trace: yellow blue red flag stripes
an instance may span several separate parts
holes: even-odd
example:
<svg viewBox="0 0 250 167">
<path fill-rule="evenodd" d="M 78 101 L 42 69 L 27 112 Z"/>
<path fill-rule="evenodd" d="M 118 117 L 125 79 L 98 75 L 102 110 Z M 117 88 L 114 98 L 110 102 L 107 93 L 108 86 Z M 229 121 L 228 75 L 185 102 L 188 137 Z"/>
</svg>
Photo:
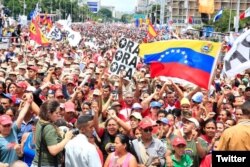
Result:
<svg viewBox="0 0 250 167">
<path fill-rule="evenodd" d="M 217 55 L 219 54 L 221 47 L 221 43 L 217 43 L 208 41 L 190 40 L 171 40 L 167 41 L 162 41 L 140 45 L 140 51 L 139 55 L 144 58 L 144 63 L 150 64 L 150 69 L 151 77 L 162 76 L 174 77 L 186 80 L 195 84 L 203 88 L 208 88 L 212 75 L 214 67 L 217 61 Z"/>
<path fill-rule="evenodd" d="M 157 36 L 157 32 L 156 31 L 151 23 L 149 23 L 148 28 L 148 34 L 150 38 L 153 38 Z"/>
</svg>

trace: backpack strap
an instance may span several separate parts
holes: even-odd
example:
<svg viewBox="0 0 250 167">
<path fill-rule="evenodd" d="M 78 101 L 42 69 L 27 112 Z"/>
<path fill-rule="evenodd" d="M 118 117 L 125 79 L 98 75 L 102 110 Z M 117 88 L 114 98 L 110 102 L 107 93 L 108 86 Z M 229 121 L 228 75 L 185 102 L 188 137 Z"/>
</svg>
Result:
<svg viewBox="0 0 250 167">
<path fill-rule="evenodd" d="M 38 163 L 38 167 L 41 167 L 41 163 L 42 153 L 41 155 L 42 151 L 42 147 L 43 148 L 47 149 L 47 145 L 45 140 L 43 136 L 43 132 L 44 128 L 49 124 L 44 124 L 46 125 L 41 125 L 41 139 L 39 151 Z M 54 159 L 55 163 L 55 167 L 58 167 L 57 154 Z"/>
<path fill-rule="evenodd" d="M 41 125 L 41 137 L 40 135 L 41 139 L 39 151 L 38 163 L 38 167 L 41 167 L 41 162 L 42 154 L 41 156 L 42 150 L 42 143 L 44 142 L 43 139 L 44 141 L 43 136 L 43 131 L 46 125 Z"/>
</svg>

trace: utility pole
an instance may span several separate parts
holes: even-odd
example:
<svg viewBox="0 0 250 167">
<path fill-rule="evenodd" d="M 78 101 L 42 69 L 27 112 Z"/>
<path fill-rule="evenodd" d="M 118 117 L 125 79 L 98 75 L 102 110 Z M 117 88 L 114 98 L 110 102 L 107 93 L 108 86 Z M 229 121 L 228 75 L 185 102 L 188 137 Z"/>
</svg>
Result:
<svg viewBox="0 0 250 167">
<path fill-rule="evenodd" d="M 161 0 L 160 4 L 161 2 L 160 6 L 161 4 L 160 11 L 160 24 L 163 25 L 164 23 L 165 7 L 165 0 Z"/>
</svg>

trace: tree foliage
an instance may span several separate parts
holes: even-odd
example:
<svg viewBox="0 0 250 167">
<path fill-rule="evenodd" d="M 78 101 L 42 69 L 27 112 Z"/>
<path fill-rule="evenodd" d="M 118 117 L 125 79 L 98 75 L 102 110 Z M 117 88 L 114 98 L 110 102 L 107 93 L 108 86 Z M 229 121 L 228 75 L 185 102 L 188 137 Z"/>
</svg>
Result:
<svg viewBox="0 0 250 167">
<path fill-rule="evenodd" d="M 214 26 L 215 30 L 218 32 L 228 32 L 229 28 L 229 22 L 230 22 L 230 31 L 234 31 L 235 30 L 234 27 L 234 17 L 236 16 L 236 12 L 232 10 L 231 13 L 231 19 L 230 18 L 230 11 L 229 9 L 225 9 L 224 11 L 223 9 L 223 13 L 221 18 L 214 23 L 213 24 L 213 19 L 216 14 L 216 12 L 212 17 L 212 18 L 209 22 L 209 24 Z M 247 24 L 250 24 L 250 18 L 247 18 L 243 20 L 240 20 L 239 26 L 239 30 L 245 27 L 246 27 Z M 231 23 L 230 21 L 231 20 Z"/>
<path fill-rule="evenodd" d="M 112 11 L 108 10 L 110 9 L 105 8 L 101 8 L 98 12 L 98 14 L 103 16 L 107 18 L 112 18 Z"/>
<path fill-rule="evenodd" d="M 128 23 L 132 21 L 133 17 L 133 15 L 131 14 L 123 14 L 121 17 L 121 21 L 124 23 Z"/>
<path fill-rule="evenodd" d="M 88 13 L 89 11 L 87 6 L 78 6 L 77 2 L 79 2 L 76 0 L 39 0 L 40 4 L 39 5 L 44 13 L 49 13 L 58 14 L 58 17 L 61 13 L 61 18 L 63 19 L 67 18 L 68 14 L 71 14 L 72 20 L 75 21 L 81 21 L 87 18 L 88 17 Z M 24 0 L 4 0 L 3 3 L 4 6 L 9 8 L 12 11 L 11 14 L 14 18 L 17 18 L 19 14 L 23 15 L 24 11 L 23 8 Z M 29 15 L 30 12 L 35 9 L 38 0 L 25 0 L 26 5 L 25 14 L 25 15 Z"/>
</svg>

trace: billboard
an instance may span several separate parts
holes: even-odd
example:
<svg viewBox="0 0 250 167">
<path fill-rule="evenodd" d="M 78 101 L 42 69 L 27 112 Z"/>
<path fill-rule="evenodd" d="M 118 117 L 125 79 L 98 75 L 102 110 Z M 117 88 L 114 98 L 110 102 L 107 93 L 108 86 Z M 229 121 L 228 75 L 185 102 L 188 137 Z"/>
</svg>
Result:
<svg viewBox="0 0 250 167">
<path fill-rule="evenodd" d="M 100 1 L 98 0 L 88 0 L 87 3 L 87 5 L 91 12 L 96 13 L 99 11 L 100 7 Z"/>
</svg>

